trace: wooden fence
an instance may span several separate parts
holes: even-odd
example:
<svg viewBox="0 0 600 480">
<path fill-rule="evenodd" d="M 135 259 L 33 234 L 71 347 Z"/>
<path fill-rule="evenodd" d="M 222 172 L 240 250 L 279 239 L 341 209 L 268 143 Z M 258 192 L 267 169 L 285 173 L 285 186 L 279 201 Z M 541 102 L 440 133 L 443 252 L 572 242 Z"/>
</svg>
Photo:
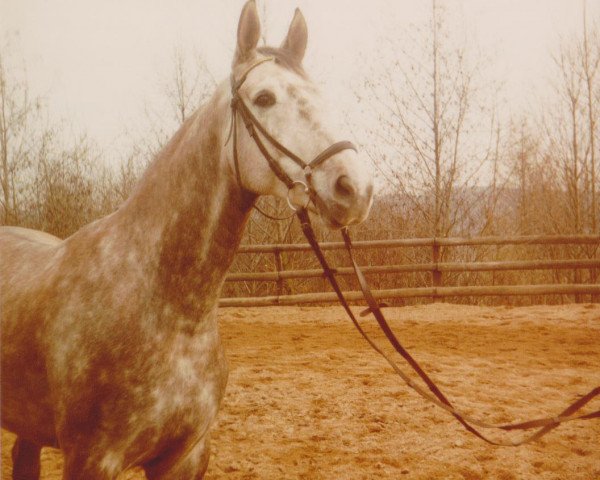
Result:
<svg viewBox="0 0 600 480">
<path fill-rule="evenodd" d="M 430 285 L 425 287 L 382 289 L 372 291 L 377 299 L 398 299 L 414 297 L 431 297 L 436 300 L 448 297 L 561 295 L 575 295 L 579 301 L 581 295 L 591 295 L 592 301 L 600 301 L 600 285 L 598 281 L 600 269 L 600 235 L 540 235 L 534 236 L 453 238 L 428 238 L 361 241 L 354 242 L 354 250 L 426 247 L 431 250 L 431 262 L 423 263 L 366 266 L 361 269 L 366 274 L 398 274 L 414 272 L 430 272 Z M 323 277 L 322 269 L 286 270 L 282 268 L 281 254 L 287 252 L 310 252 L 309 244 L 281 244 L 277 245 L 242 245 L 237 254 L 274 254 L 275 271 L 231 273 L 227 276 L 227 282 L 276 282 L 278 294 L 258 297 L 221 298 L 220 306 L 261 306 L 335 302 L 337 298 L 333 292 L 283 294 L 283 285 L 286 280 Z M 543 260 L 459 262 L 440 262 L 441 250 L 457 247 L 520 245 L 579 245 L 588 247 L 590 258 L 576 258 Z M 507 285 L 444 286 L 445 273 L 520 271 L 545 270 L 566 270 L 573 270 L 575 280 L 581 280 L 580 270 L 586 270 L 589 274 L 587 284 L 579 281 L 567 283 Z M 344 250 L 343 242 L 328 242 L 321 244 L 323 250 Z M 353 301 L 363 299 L 359 291 L 344 292 L 348 300 Z M 354 274 L 351 267 L 335 268 L 337 275 L 346 276 Z"/>
</svg>

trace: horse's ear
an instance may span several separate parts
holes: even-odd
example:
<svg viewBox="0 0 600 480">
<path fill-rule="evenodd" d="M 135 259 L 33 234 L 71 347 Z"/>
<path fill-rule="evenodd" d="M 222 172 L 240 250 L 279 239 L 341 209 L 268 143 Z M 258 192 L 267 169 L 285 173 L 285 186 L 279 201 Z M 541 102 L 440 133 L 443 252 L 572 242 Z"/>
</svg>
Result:
<svg viewBox="0 0 600 480">
<path fill-rule="evenodd" d="M 288 33 L 280 48 L 282 48 L 289 52 L 299 62 L 301 62 L 304 56 L 307 45 L 308 33 L 306 22 L 303 15 L 300 10 L 301 9 L 296 8 L 294 16 L 290 25 Z"/>
<path fill-rule="evenodd" d="M 256 0 L 249 0 L 244 6 L 241 13 L 238 25 L 237 38 L 237 48 L 235 58 L 236 62 L 242 62 L 248 59 L 256 47 L 260 37 L 260 23 L 255 1 Z"/>
</svg>

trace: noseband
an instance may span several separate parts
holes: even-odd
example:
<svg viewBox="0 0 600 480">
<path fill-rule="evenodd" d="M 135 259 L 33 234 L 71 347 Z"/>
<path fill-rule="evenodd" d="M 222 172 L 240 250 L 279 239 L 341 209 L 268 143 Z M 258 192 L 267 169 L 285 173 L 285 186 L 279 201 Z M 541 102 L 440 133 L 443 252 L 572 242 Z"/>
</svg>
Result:
<svg viewBox="0 0 600 480">
<path fill-rule="evenodd" d="M 243 186 L 240 172 L 237 145 L 237 117 L 241 117 L 250 136 L 254 141 L 273 172 L 288 188 L 288 203 L 291 209 L 296 211 L 299 207 L 294 205 L 290 199 L 290 192 L 297 186 L 302 186 L 311 201 L 317 194 L 312 185 L 312 175 L 314 170 L 336 154 L 349 149 L 358 151 L 351 141 L 340 141 L 333 144 L 324 150 L 311 161 L 307 162 L 284 146 L 268 132 L 255 116 L 241 97 L 239 90 L 252 70 L 258 66 L 268 61 L 274 61 L 274 57 L 266 57 L 251 65 L 236 82 L 232 73 L 231 82 L 232 97 L 231 104 L 231 132 L 233 136 L 233 156 L 238 185 Z M 302 168 L 304 175 L 304 180 L 294 180 L 290 176 L 270 153 L 261 139 L 261 135 L 274 147 Z M 304 205 L 299 208 L 308 206 Z"/>
</svg>

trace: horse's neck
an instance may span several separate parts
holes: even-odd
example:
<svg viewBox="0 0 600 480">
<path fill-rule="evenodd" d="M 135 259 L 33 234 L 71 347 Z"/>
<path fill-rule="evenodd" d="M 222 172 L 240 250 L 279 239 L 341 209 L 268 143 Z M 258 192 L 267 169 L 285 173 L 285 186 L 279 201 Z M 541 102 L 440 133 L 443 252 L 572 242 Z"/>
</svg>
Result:
<svg viewBox="0 0 600 480">
<path fill-rule="evenodd" d="M 130 248 L 135 248 L 139 255 L 139 260 L 146 263 L 156 273 L 153 299 L 169 306 L 179 314 L 190 315 L 213 308 L 218 298 L 226 270 L 230 265 L 241 238 L 251 202 L 240 189 L 221 158 L 223 146 L 222 132 L 226 118 L 218 118 L 225 108 L 217 93 L 214 99 L 186 123 L 149 168 L 130 198 L 115 216 L 118 231 L 127 237 Z"/>
</svg>

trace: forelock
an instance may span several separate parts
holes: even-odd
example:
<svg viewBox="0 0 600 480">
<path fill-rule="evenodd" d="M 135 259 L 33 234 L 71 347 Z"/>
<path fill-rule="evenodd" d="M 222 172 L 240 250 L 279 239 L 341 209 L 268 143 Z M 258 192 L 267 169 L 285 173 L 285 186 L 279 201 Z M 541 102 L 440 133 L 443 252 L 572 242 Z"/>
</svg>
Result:
<svg viewBox="0 0 600 480">
<path fill-rule="evenodd" d="M 307 77 L 306 73 L 303 68 L 301 63 L 287 51 L 283 49 L 265 46 L 257 49 L 258 53 L 266 56 L 270 56 L 274 58 L 276 63 L 289 70 L 290 70 L 299 75 L 303 78 Z"/>
</svg>

